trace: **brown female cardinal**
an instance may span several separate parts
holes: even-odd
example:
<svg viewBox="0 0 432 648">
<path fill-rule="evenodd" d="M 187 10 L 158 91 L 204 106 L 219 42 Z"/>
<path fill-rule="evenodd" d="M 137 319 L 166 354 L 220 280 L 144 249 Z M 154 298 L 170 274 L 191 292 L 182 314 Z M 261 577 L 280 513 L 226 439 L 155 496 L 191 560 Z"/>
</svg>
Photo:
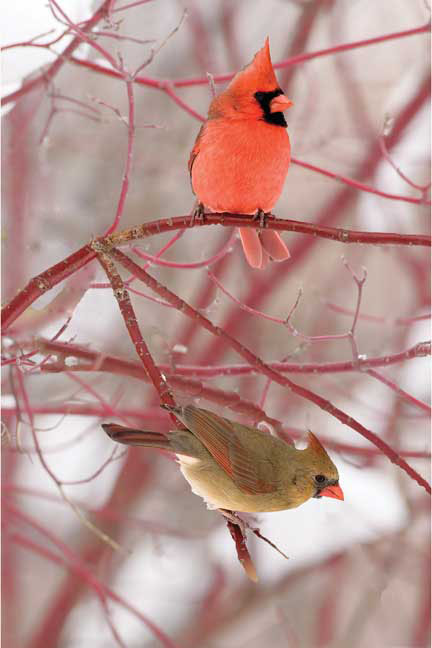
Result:
<svg viewBox="0 0 432 648">
<path fill-rule="evenodd" d="M 251 63 L 235 75 L 225 91 L 211 101 L 207 118 L 198 135 L 189 160 L 189 168 L 193 190 L 201 207 L 208 207 L 211 211 L 261 215 L 272 210 L 281 193 L 290 162 L 290 144 L 283 112 L 292 105 L 278 85 L 270 57 L 268 37 L 264 46 L 255 56 Z M 263 268 L 269 259 L 279 262 L 290 257 L 289 251 L 277 232 L 264 229 L 259 233 L 253 228 L 239 228 L 246 259 L 253 268 Z"/>
<path fill-rule="evenodd" d="M 300 450 L 258 429 L 243 425 L 191 405 L 183 407 L 166 407 L 185 425 L 186 429 L 170 431 L 167 435 L 124 427 L 116 424 L 106 424 L 102 426 L 111 439 L 124 444 L 145 446 L 169 451 L 175 453 L 180 463 L 180 468 L 194 493 L 202 497 L 211 509 L 216 508 L 239 512 L 271 512 L 297 507 L 312 497 L 325 496 L 343 500 L 344 496 L 339 483 L 338 471 L 321 444 L 313 434 L 309 433 L 307 449 Z"/>
</svg>

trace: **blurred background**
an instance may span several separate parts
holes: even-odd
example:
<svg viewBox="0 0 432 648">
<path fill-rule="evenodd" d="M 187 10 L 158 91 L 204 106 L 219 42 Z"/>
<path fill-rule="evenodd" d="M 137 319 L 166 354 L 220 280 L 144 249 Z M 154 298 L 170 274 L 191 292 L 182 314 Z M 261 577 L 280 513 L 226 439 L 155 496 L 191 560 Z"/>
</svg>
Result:
<svg viewBox="0 0 432 648">
<path fill-rule="evenodd" d="M 156 296 L 136 280 L 129 285 L 141 332 L 181 404 L 190 402 L 236 420 L 283 432 L 302 447 L 308 427 L 322 439 L 337 465 L 346 501 L 312 500 L 295 510 L 259 515 L 256 525 L 290 557 L 288 561 L 251 535 L 247 542 L 259 576 L 258 585 L 246 580 L 224 521 L 191 492 L 173 459 L 141 448 L 118 448 L 104 435 L 99 423 L 114 420 L 164 432 L 170 423 L 142 370 L 102 268 L 94 261 L 40 298 L 5 333 L 3 351 L 2 481 L 3 485 L 3 641 L 8 648 L 143 646 L 192 648 L 327 647 L 427 647 L 430 642 L 430 501 L 427 492 L 364 438 L 310 402 L 250 371 L 233 351 L 175 309 L 148 299 Z M 4 7 L 3 45 L 22 44 L 3 51 L 3 304 L 34 277 L 111 227 L 118 207 L 131 133 L 127 83 L 105 73 L 114 63 L 132 73 L 145 63 L 133 88 L 135 123 L 129 185 L 118 228 L 190 213 L 194 202 L 186 164 L 200 124 L 193 112 L 205 117 L 212 94 L 205 76 L 233 73 L 248 63 L 269 35 L 273 63 L 329 48 L 329 54 L 281 66 L 277 72 L 281 87 L 294 104 L 287 117 L 294 161 L 274 213 L 279 217 L 356 230 L 424 234 L 430 230 L 429 35 L 424 28 L 431 16 L 424 0 L 321 0 L 282 0 L 107 2 L 109 13 L 94 26 L 94 45 L 84 42 L 69 56 L 58 59 L 75 37 L 73 29 L 49 47 L 30 46 L 54 41 L 68 29 L 61 9 L 76 26 L 94 14 L 102 2 L 20 2 Z M 429 481 L 429 358 L 416 345 L 430 338 L 430 251 L 424 247 L 348 245 L 316 237 L 284 233 L 292 258 L 258 272 L 246 265 L 236 233 L 220 226 L 190 229 L 163 254 L 166 266 L 152 261 L 148 272 L 267 362 L 284 362 L 287 377 L 323 396 L 385 441 Z M 167 232 L 122 249 L 139 263 L 136 251 L 153 256 L 174 237 Z M 359 291 L 347 264 L 360 276 L 367 271 L 355 335 L 360 364 L 346 335 L 351 328 Z M 56 60 L 64 63 L 29 92 L 18 92 Z M 338 46 L 373 38 L 377 43 L 338 52 Z M 284 323 L 301 291 L 301 298 L 288 327 Z M 346 179 L 334 178 L 301 165 L 308 164 Z M 416 33 L 380 40 L 383 36 L 417 29 Z M 193 79 L 202 81 L 175 87 L 171 82 Z M 396 362 L 384 359 L 415 348 Z M 244 311 L 244 304 L 275 319 Z M 370 372 L 368 358 L 381 358 Z M 104 533 L 121 546 L 115 551 Z M 341 371 L 340 363 L 351 363 L 350 371 Z M 154 82 L 169 81 L 161 90 Z"/>
</svg>

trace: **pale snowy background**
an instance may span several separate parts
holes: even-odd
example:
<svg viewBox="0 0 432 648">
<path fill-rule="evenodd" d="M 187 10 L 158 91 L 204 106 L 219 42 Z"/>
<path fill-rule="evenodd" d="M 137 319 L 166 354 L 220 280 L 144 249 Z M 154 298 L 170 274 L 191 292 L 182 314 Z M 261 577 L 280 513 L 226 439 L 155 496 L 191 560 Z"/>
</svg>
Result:
<svg viewBox="0 0 432 648">
<path fill-rule="evenodd" d="M 222 520 L 193 495 L 172 460 L 140 449 L 130 449 L 135 459 L 120 458 L 88 484 L 66 487 L 67 494 L 86 509 L 103 508 L 114 491 L 116 520 L 95 519 L 127 552 L 95 551 L 94 573 L 183 646 L 221 648 L 299 646 L 417 646 L 413 639 L 428 589 L 424 582 L 428 545 L 427 499 L 423 490 L 382 456 L 368 468 L 352 455 L 333 452 L 346 502 L 313 499 L 297 510 L 259 516 L 260 529 L 291 557 L 288 562 L 266 545 L 250 538 L 249 546 L 261 580 L 258 585 L 249 584 L 235 556 L 235 548 Z M 43 94 L 21 100 L 26 115 L 22 131 L 13 127 L 7 106 L 4 123 L 3 301 L 7 301 L 32 276 L 60 260 L 108 227 L 114 216 L 126 150 L 127 129 L 101 101 L 127 113 L 125 85 L 69 64 L 54 80 L 55 91 L 99 108 L 101 122 L 67 111 L 58 113 L 44 132 L 52 104 Z M 234 71 L 248 62 L 269 34 L 274 62 L 295 54 L 420 26 L 428 20 L 427 4 L 420 0 L 369 0 L 322 2 L 306 44 L 291 52 L 300 16 L 317 3 L 264 0 L 221 2 L 158 0 L 125 12 L 119 33 L 161 43 L 180 20 L 185 6 L 190 15 L 142 74 L 163 80 Z M 285 70 L 278 73 L 283 88 L 295 104 L 288 117 L 293 156 L 395 194 L 419 197 L 383 159 L 372 176 L 359 178 L 355 174 L 373 141 L 380 135 L 386 114 L 396 118 L 428 73 L 428 36 L 423 34 L 308 62 L 296 67 L 284 86 Z M 356 289 L 341 261 L 343 254 L 354 268 L 369 270 L 361 312 L 387 318 L 384 323 L 359 322 L 357 339 L 362 355 L 396 353 L 430 337 L 428 319 L 404 328 L 393 324 L 396 317 L 414 317 L 428 312 L 427 253 L 423 248 L 400 250 L 394 247 L 348 246 L 320 239 L 297 266 L 280 265 L 283 281 L 257 307 L 277 317 L 286 317 L 300 286 L 305 291 L 294 325 L 309 336 L 345 332 L 351 319 L 322 307 L 321 298 L 351 309 L 355 305 Z M 97 598 L 85 587 L 66 599 L 66 610 L 58 611 L 68 572 L 27 551 L 7 548 L 5 556 L 14 578 L 5 582 L 4 642 L 9 646 L 115 646 Z M 158 90 L 135 86 L 137 134 L 131 185 L 121 226 L 188 213 L 193 203 L 186 162 L 200 124 Z M 326 397 L 397 448 L 423 452 L 431 451 L 425 412 L 400 401 L 392 390 L 362 373 L 289 376 Z M 20 440 L 26 452 L 17 453 L 13 442 L 4 445 L 4 482 L 15 505 L 61 537 L 77 554 L 98 543 L 64 503 L 41 498 L 59 492 L 33 452 L 29 426 L 21 425 Z M 158 407 L 151 386 L 131 378 L 91 373 L 80 375 L 95 391 L 93 396 L 65 374 L 37 374 L 25 380 L 34 409 L 53 406 L 67 413 L 69 404 L 99 405 L 98 397 L 129 414 L 129 420 L 137 424 Z M 112 449 L 95 416 L 36 414 L 38 436 L 51 468 L 62 481 L 83 479 L 99 468 Z M 62 340 L 135 361 L 134 353 L 110 291 L 89 289 L 79 302 Z M 366 230 L 426 233 L 429 220 L 429 208 L 353 191 L 351 200 L 334 225 Z M 350 360 L 350 347 L 345 339 L 299 349 L 299 341 L 281 326 L 249 316 L 235 335 L 268 362 L 296 351 L 293 362 Z M 354 445 L 367 445 L 361 437 L 317 408 L 272 385 L 264 409 L 286 425 Z M 311 222 L 342 185 L 293 165 L 275 214 Z M 134 296 L 141 329 L 158 362 L 168 362 L 175 343 L 183 343 L 184 319 L 179 313 Z M 391 155 L 411 180 L 426 185 L 429 175 L 429 101 L 424 102 Z M 3 44 L 24 41 L 58 26 L 45 2 L 20 0 L 2 7 Z M 3 54 L 3 95 L 15 90 L 25 77 L 55 58 L 44 49 L 20 48 Z M 214 228 L 188 232 L 165 258 L 180 262 L 198 261 L 214 254 L 227 234 Z M 428 357 L 390 367 L 385 375 L 418 399 L 429 400 Z M 153 267 L 149 271 L 194 306 L 206 272 Z M 113 622 L 126 646 L 159 646 L 143 623 L 109 602 Z M 245 263 L 236 242 L 229 272 L 221 275 L 223 285 L 245 302 L 258 276 Z M 258 403 L 265 380 L 256 378 L 207 381 Z M 113 54 L 119 50 L 131 71 L 148 56 L 151 45 L 103 40 Z M 53 336 L 66 318 L 61 314 L 39 330 L 27 321 L 7 341 Z M 194 365 L 212 340 L 198 330 L 178 361 Z M 207 317 L 222 325 L 233 304 L 217 291 L 204 310 Z M 205 113 L 211 96 L 207 85 L 177 92 L 200 113 Z M 21 184 L 8 157 L 21 136 L 25 138 L 25 165 Z M 3 379 L 5 422 L 13 431 L 15 402 L 7 371 Z M 84 0 L 62 4 L 74 21 L 84 20 L 97 6 Z M 234 418 L 234 412 L 189 394 L 177 394 L 181 402 L 191 401 Z M 153 255 L 169 237 L 164 234 L 141 245 Z M 428 478 L 429 460 L 409 458 L 407 462 Z M 42 624 L 56 613 L 64 622 L 59 632 Z M 233 353 L 224 351 L 213 363 L 239 362 Z M 101 61 L 86 44 L 75 55 Z M 105 278 L 96 263 L 86 272 L 99 281 Z M 325 567 L 319 564 L 340 551 L 343 558 Z M 37 309 L 51 302 L 59 287 L 38 302 Z M 333 629 L 328 642 L 319 630 L 328 622 Z M 301 236 L 283 235 L 293 248 Z M 408 264 L 420 266 L 420 274 L 407 272 Z M 43 537 L 26 528 L 31 537 L 43 544 Z M 18 208 L 14 199 L 17 191 L 25 195 Z M 126 460 L 135 472 L 123 474 Z M 303 574 L 301 570 L 316 563 L 319 567 Z M 44 643 L 53 631 L 56 643 Z"/>
</svg>

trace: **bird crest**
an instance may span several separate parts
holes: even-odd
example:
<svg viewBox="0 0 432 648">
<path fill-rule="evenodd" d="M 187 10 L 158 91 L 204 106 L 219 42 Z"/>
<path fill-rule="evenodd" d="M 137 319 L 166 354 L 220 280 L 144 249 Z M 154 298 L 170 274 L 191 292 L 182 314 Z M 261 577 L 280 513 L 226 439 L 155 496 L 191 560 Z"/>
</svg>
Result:
<svg viewBox="0 0 432 648">
<path fill-rule="evenodd" d="M 308 449 L 312 450 L 314 452 L 319 455 L 323 455 L 328 456 L 326 450 L 316 436 L 309 430 L 308 433 Z"/>
<path fill-rule="evenodd" d="M 235 76 L 230 83 L 227 89 L 231 94 L 247 94 L 257 90 L 264 92 L 269 92 L 273 91 L 279 87 L 273 68 L 270 55 L 269 38 L 267 37 L 264 45 L 255 55 L 252 61 L 248 64 L 239 72 Z"/>
</svg>

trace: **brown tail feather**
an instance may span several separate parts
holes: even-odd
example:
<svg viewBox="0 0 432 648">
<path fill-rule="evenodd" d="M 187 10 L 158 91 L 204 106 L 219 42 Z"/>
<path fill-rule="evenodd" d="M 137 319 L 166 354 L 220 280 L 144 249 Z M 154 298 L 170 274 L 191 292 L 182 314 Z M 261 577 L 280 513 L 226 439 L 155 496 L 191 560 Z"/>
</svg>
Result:
<svg viewBox="0 0 432 648">
<path fill-rule="evenodd" d="M 109 437 L 114 441 L 129 445 L 146 446 L 166 450 L 173 451 L 169 440 L 163 435 L 158 433 L 131 428 L 111 423 L 106 424 L 102 424 L 102 427 Z"/>
</svg>

